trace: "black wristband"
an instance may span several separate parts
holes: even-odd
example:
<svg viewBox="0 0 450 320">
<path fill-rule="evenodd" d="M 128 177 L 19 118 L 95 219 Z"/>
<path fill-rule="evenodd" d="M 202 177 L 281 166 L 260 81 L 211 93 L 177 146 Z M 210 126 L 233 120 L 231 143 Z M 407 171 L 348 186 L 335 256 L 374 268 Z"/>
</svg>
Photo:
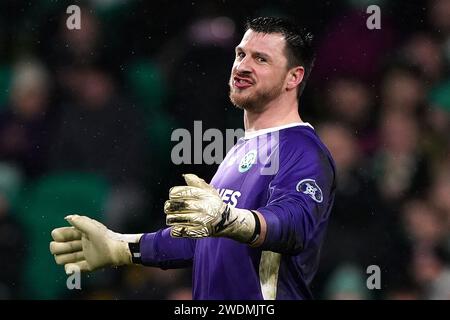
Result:
<svg viewBox="0 0 450 320">
<path fill-rule="evenodd" d="M 140 242 L 136 243 L 128 243 L 128 245 L 131 255 L 133 264 L 142 264 L 140 249 Z"/>
<path fill-rule="evenodd" d="M 261 230 L 261 226 L 259 218 L 256 212 L 252 210 L 250 210 L 252 213 L 255 219 L 255 229 L 253 234 L 249 241 L 249 244 L 252 244 L 258 240 L 260 235 Z"/>
</svg>

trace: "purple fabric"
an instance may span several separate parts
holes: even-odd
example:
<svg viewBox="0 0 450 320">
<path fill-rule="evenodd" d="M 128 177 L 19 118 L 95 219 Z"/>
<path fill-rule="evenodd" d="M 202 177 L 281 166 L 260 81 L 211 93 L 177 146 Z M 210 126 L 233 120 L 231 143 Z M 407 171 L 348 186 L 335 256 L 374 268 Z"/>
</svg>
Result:
<svg viewBox="0 0 450 320">
<path fill-rule="evenodd" d="M 142 263 L 145 265 L 150 266 L 159 267 L 163 269 L 186 267 L 192 265 L 192 261 L 195 248 L 195 240 L 184 238 L 172 238 L 170 235 L 170 228 L 166 228 L 153 233 L 144 234 L 140 241 L 140 247 Z"/>
<path fill-rule="evenodd" d="M 193 299 L 263 299 L 260 282 L 259 267 L 262 250 L 276 252 L 281 254 L 277 285 L 276 299 L 312 299 L 309 285 L 318 267 L 319 255 L 334 198 L 335 180 L 335 171 L 333 161 L 329 153 L 312 128 L 308 126 L 296 126 L 277 131 L 278 134 L 264 134 L 248 139 L 240 139 L 227 155 L 210 183 L 221 193 L 223 201 L 239 208 L 256 209 L 264 216 L 267 224 L 267 235 L 262 247 L 254 248 L 227 238 L 207 238 L 196 240 L 171 238 L 168 229 L 145 235 L 141 241 L 142 258 L 145 264 L 167 268 L 193 264 Z M 278 170 L 269 174 L 262 174 L 264 168 L 270 167 L 278 159 Z M 253 163 L 252 156 L 256 154 L 258 159 Z"/>
</svg>

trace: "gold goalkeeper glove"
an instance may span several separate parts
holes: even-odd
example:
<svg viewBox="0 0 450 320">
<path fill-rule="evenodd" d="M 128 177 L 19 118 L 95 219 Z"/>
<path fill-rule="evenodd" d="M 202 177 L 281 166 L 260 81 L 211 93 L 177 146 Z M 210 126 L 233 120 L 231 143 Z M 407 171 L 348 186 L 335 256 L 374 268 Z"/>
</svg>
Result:
<svg viewBox="0 0 450 320">
<path fill-rule="evenodd" d="M 169 200 L 166 201 L 164 208 L 166 215 L 166 224 L 172 227 L 171 234 L 174 237 L 203 238 L 204 237 L 227 237 L 243 243 L 253 243 L 258 239 L 260 228 L 259 220 L 256 214 L 249 210 L 234 208 L 223 202 L 217 190 L 194 174 L 183 174 L 187 186 L 177 186 L 170 189 L 169 194 Z"/>
<path fill-rule="evenodd" d="M 77 270 L 82 271 L 92 271 L 107 266 L 118 266 L 132 264 L 132 258 L 128 243 L 138 243 L 143 234 L 132 234 L 128 235 L 116 233 L 108 229 L 101 223 L 86 216 L 70 215 L 65 218 L 73 227 L 65 227 L 54 229 L 51 234 L 54 241 L 50 242 L 50 251 L 54 256 L 57 264 L 64 265 L 66 274 L 70 274 Z"/>
</svg>

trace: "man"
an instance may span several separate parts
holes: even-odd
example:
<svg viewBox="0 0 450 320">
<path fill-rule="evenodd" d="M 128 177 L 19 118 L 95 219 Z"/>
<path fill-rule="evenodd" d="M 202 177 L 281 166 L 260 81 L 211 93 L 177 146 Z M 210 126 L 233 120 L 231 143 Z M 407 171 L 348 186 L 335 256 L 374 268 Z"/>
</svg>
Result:
<svg viewBox="0 0 450 320">
<path fill-rule="evenodd" d="M 64 264 L 67 274 L 78 268 L 83 271 L 90 271 L 104 266 L 136 263 L 163 268 L 178 268 L 193 265 L 193 299 L 312 299 L 309 285 L 318 267 L 319 253 L 334 198 L 335 176 L 333 160 L 311 125 L 303 122 L 298 113 L 298 101 L 313 64 L 312 37 L 288 21 L 278 18 L 256 18 L 247 24 L 247 30 L 238 46 L 229 82 L 231 102 L 244 110 L 245 135 L 230 151 L 220 166 L 210 185 L 193 174 L 184 175 L 187 186 L 176 186 L 169 191 L 169 199 L 165 204 L 166 222 L 171 227 L 152 233 L 133 235 L 123 235 L 112 232 L 100 223 L 83 216 L 72 215 L 65 218 L 73 227 L 57 228 L 52 233 L 54 240 L 49 246 L 58 264 Z"/>
</svg>

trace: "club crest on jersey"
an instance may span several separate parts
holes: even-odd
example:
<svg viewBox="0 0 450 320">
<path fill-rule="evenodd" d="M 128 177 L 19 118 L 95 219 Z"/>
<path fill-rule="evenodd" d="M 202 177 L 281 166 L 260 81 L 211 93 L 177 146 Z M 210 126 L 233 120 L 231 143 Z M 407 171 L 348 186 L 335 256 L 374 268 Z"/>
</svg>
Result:
<svg viewBox="0 0 450 320">
<path fill-rule="evenodd" d="M 316 180 L 310 179 L 303 179 L 297 184 L 296 189 L 299 192 L 301 192 L 309 196 L 315 201 L 319 203 L 323 202 L 323 196 L 322 191 L 315 181 Z"/>
<path fill-rule="evenodd" d="M 243 173 L 249 170 L 256 161 L 257 157 L 257 152 L 256 150 L 252 150 L 248 152 L 247 152 L 241 160 L 238 168 L 239 172 Z"/>
</svg>

